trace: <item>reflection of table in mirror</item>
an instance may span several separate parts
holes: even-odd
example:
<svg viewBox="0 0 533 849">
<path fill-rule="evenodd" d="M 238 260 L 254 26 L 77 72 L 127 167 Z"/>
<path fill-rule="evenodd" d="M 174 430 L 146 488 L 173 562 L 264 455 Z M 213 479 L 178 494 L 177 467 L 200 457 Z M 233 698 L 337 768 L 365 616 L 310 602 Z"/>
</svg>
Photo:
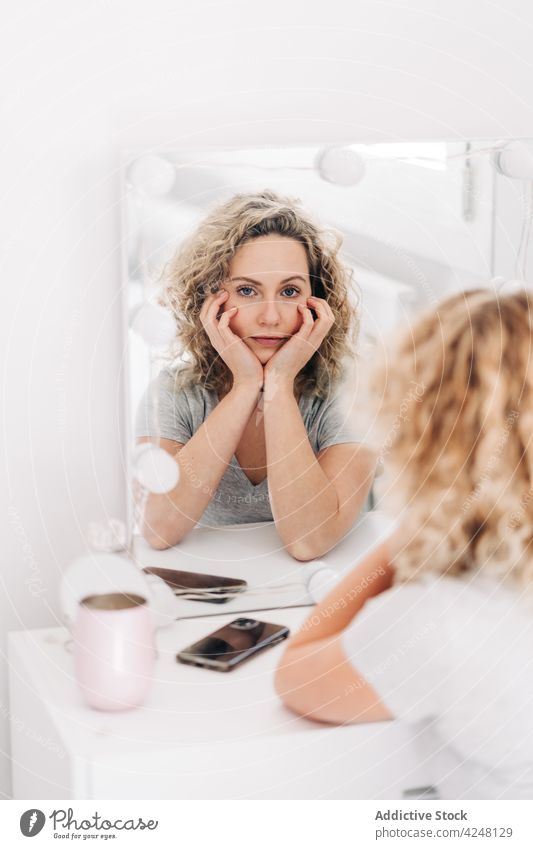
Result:
<svg viewBox="0 0 533 849">
<path fill-rule="evenodd" d="M 153 686 L 142 708 L 110 714 L 85 706 L 74 679 L 74 661 L 66 629 L 58 628 L 10 633 L 9 649 L 11 730 L 14 798 L 22 799 L 310 799 L 398 799 L 406 790 L 428 784 L 431 774 L 418 730 L 393 721 L 336 727 L 306 721 L 287 710 L 276 695 L 273 678 L 284 644 L 274 646 L 227 674 L 177 663 L 175 653 L 233 619 L 227 616 L 180 621 L 158 632 L 158 655 Z M 308 611 L 292 609 L 253 614 L 267 621 L 287 626 L 294 633 Z"/>
<path fill-rule="evenodd" d="M 214 529 L 199 528 L 194 530 L 177 546 L 161 551 L 150 548 L 141 537 L 135 537 L 134 554 L 137 563 L 141 568 L 153 566 L 245 579 L 249 588 L 228 602 L 217 604 L 176 599 L 176 619 L 310 605 L 312 601 L 306 588 L 307 578 L 316 568 L 316 561 L 300 562 L 293 559 L 284 549 L 273 523 L 258 523 L 227 526 Z M 319 560 L 340 574 L 350 569 L 387 534 L 392 521 L 377 510 L 362 514 L 340 543 Z"/>
</svg>

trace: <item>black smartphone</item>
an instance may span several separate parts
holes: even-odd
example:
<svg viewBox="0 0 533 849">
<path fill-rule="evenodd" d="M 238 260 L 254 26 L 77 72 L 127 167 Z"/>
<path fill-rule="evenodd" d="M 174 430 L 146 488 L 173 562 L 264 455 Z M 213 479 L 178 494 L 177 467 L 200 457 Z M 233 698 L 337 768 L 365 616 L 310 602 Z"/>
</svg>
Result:
<svg viewBox="0 0 533 849">
<path fill-rule="evenodd" d="M 176 596 L 181 596 L 194 601 L 203 601 L 220 604 L 230 600 L 237 594 L 244 591 L 248 586 L 245 580 L 231 578 L 157 567 L 145 567 L 142 572 L 158 576 L 172 588 Z"/>
<path fill-rule="evenodd" d="M 221 671 L 229 671 L 257 653 L 287 638 L 290 632 L 287 627 L 260 621 L 250 618 L 242 617 L 234 620 L 228 624 L 181 651 L 176 656 L 179 662 Z"/>
</svg>

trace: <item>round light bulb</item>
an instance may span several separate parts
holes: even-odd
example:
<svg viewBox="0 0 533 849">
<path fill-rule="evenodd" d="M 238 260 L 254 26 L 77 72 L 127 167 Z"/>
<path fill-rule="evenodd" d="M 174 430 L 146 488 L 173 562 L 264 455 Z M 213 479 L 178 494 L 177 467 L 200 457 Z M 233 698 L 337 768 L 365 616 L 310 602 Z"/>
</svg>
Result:
<svg viewBox="0 0 533 849">
<path fill-rule="evenodd" d="M 127 531 L 125 523 L 121 520 L 115 517 L 96 522 L 89 522 L 88 529 L 88 541 L 92 550 L 97 551 L 106 552 L 123 551 L 127 549 Z"/>
<path fill-rule="evenodd" d="M 366 169 L 365 163 L 362 157 L 356 152 L 348 148 L 336 147 L 332 147 L 320 152 L 317 158 L 316 167 L 322 179 L 335 184 L 345 186 L 353 186 L 360 182 L 364 176 Z"/>
<path fill-rule="evenodd" d="M 161 305 L 148 302 L 145 302 L 132 308 L 129 322 L 131 329 L 139 335 L 148 346 L 157 348 L 169 345 L 176 336 L 176 327 L 174 318 L 170 312 Z"/>
<path fill-rule="evenodd" d="M 331 568 L 326 566 L 321 560 L 312 566 L 312 571 L 307 580 L 307 590 L 312 599 L 315 603 L 319 602 L 328 594 L 339 579 L 339 574 Z"/>
<path fill-rule="evenodd" d="M 144 573 L 131 559 L 104 552 L 94 552 L 76 558 L 67 568 L 61 579 L 60 586 L 60 604 L 62 620 L 70 630 L 74 626 L 80 601 L 87 596 L 110 593 L 123 593 L 145 597 L 148 600 L 155 628 L 163 627 L 174 623 L 176 618 L 176 599 L 171 589 L 158 577 Z"/>
<path fill-rule="evenodd" d="M 153 493 L 160 494 L 170 491 L 176 487 L 179 481 L 180 473 L 179 466 L 175 459 L 164 449 L 152 443 L 143 443 L 135 447 L 133 455 L 133 462 L 134 476 L 146 490 Z"/>
<path fill-rule="evenodd" d="M 525 281 L 517 278 L 511 278 L 507 279 L 501 278 L 493 278 L 492 283 L 494 284 L 495 280 L 501 281 L 496 286 L 498 294 L 502 294 L 504 296 L 514 294 L 525 291 L 527 287 Z"/>
<path fill-rule="evenodd" d="M 63 619 L 70 628 L 74 624 L 78 605 L 83 598 L 92 595 L 117 592 L 140 595 L 145 597 L 149 596 L 149 586 L 141 572 L 131 560 L 114 553 L 98 552 L 92 552 L 78 557 L 70 564 L 61 578 L 60 587 L 60 602 Z"/>
<path fill-rule="evenodd" d="M 494 153 L 492 158 L 494 165 L 499 173 L 512 179 L 518 179 L 529 180 L 533 179 L 533 142 L 512 141 Z"/>
<path fill-rule="evenodd" d="M 130 166 L 128 178 L 131 184 L 138 190 L 145 193 L 157 196 L 162 196 L 169 193 L 174 184 L 176 176 L 176 171 L 174 165 L 166 159 L 160 156 L 153 154 L 148 154 L 139 158 Z"/>
</svg>

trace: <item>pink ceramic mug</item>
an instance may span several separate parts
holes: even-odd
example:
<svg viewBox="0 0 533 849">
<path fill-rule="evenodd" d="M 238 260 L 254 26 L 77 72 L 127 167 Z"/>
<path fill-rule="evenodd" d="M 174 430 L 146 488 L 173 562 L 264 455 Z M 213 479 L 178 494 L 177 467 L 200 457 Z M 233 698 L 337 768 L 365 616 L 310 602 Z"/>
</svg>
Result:
<svg viewBox="0 0 533 849">
<path fill-rule="evenodd" d="M 139 705 L 143 702 L 150 688 L 156 655 L 153 622 L 147 600 L 140 595 L 117 592 L 89 596 L 81 601 L 78 608 L 74 632 L 75 673 L 78 684 L 87 703 L 94 708 L 108 711 L 129 709 Z"/>
</svg>

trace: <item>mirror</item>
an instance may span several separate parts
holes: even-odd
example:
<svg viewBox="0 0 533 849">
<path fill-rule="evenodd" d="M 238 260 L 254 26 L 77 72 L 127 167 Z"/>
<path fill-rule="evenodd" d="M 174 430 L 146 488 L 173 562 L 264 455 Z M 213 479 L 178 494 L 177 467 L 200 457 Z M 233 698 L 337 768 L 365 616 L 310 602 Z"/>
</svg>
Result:
<svg viewBox="0 0 533 849">
<path fill-rule="evenodd" d="M 315 222 L 342 235 L 341 259 L 352 272 L 352 297 L 360 316 L 358 351 L 361 365 L 399 327 L 408 323 L 417 312 L 458 290 L 493 284 L 496 288 L 513 278 L 527 278 L 527 238 L 531 216 L 532 145 L 527 141 L 490 140 L 351 144 L 336 148 L 318 146 L 215 150 L 125 151 L 123 165 L 123 238 L 129 332 L 129 398 L 132 445 L 137 411 L 148 386 L 169 363 L 165 345 L 176 329 L 168 314 L 144 306 L 156 304 L 170 259 L 212 210 L 238 194 L 267 190 L 298 200 Z M 284 558 L 283 546 L 271 527 L 235 523 L 217 531 L 195 530 L 187 543 L 164 552 L 151 549 L 135 530 L 134 549 L 143 563 L 247 578 L 253 573 L 256 584 L 281 579 L 289 586 L 282 603 L 302 599 L 301 582 L 296 596 L 289 587 L 303 565 Z M 133 460 L 142 459 L 146 480 L 171 482 L 173 472 L 166 459 L 138 449 Z M 327 558 L 341 565 L 350 559 L 350 546 L 361 532 L 360 548 L 366 539 L 363 525 L 378 534 L 375 518 L 368 514 Z"/>
</svg>

